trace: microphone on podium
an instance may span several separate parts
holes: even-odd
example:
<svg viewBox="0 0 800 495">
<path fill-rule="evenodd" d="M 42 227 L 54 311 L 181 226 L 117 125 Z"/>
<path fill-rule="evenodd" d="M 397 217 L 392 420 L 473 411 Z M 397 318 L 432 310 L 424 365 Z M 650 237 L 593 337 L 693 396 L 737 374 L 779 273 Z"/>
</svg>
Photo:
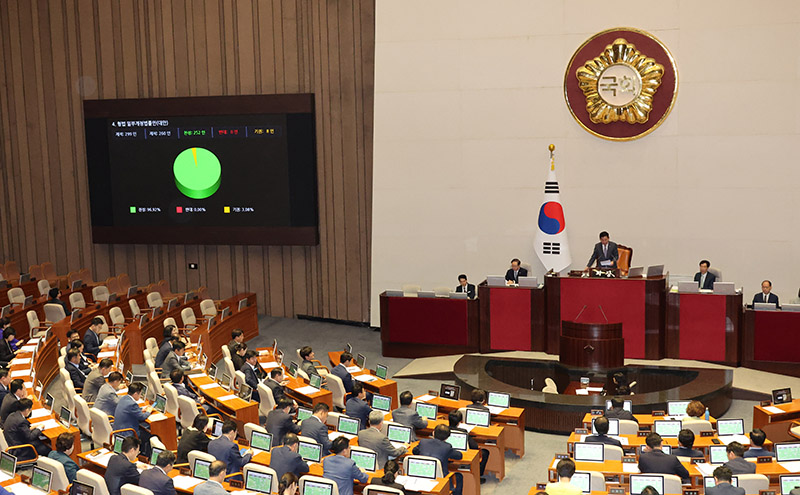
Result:
<svg viewBox="0 0 800 495">
<path fill-rule="evenodd" d="M 586 308 L 587 308 L 587 305 L 584 305 L 583 307 L 576 316 L 573 321 L 573 322 L 577 322 L 578 319 Z"/>
</svg>

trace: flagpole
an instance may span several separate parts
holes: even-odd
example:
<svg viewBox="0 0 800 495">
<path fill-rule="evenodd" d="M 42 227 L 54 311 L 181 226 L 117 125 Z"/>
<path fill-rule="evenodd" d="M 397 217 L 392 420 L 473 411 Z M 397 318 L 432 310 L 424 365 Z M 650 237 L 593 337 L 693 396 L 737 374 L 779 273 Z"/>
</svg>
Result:
<svg viewBox="0 0 800 495">
<path fill-rule="evenodd" d="M 551 143 L 548 147 L 550 153 L 551 171 L 554 171 L 554 155 L 555 145 Z M 557 271 L 556 273 L 552 267 L 545 275 L 545 277 L 550 276 L 558 276 L 558 275 Z"/>
</svg>

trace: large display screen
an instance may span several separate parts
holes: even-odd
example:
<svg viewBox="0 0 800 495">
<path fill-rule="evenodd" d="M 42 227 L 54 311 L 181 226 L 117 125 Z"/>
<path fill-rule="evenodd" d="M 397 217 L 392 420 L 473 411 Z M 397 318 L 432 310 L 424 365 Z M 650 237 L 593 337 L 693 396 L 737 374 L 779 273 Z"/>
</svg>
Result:
<svg viewBox="0 0 800 495">
<path fill-rule="evenodd" d="M 314 102 L 311 94 L 84 101 L 84 110 L 93 238 L 94 243 L 121 243 L 314 245 L 318 243 L 318 229 Z"/>
</svg>

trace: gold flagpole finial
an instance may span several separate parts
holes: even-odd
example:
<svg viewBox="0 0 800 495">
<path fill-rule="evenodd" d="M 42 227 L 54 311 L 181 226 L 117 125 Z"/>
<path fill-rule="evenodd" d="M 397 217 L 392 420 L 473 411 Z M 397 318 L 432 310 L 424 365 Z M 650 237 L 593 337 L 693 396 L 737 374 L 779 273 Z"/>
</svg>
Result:
<svg viewBox="0 0 800 495">
<path fill-rule="evenodd" d="M 548 148 L 550 152 L 551 170 L 552 171 L 554 171 L 554 154 L 555 146 L 554 144 L 550 144 Z"/>
</svg>

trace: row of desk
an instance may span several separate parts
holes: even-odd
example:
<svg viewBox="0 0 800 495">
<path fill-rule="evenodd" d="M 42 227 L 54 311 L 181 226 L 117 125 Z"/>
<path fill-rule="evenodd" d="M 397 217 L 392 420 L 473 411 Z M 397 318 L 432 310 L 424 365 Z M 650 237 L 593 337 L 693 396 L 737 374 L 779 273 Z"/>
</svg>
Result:
<svg viewBox="0 0 800 495">
<path fill-rule="evenodd" d="M 479 285 L 477 300 L 405 297 L 380 296 L 383 355 L 401 357 L 512 350 L 537 351 L 558 355 L 562 321 L 622 323 L 626 358 L 651 359 L 673 358 L 699 360 L 793 374 L 799 374 L 800 354 L 784 344 L 800 331 L 800 313 L 743 310 L 743 295 L 690 294 L 669 292 L 666 277 L 644 278 L 608 278 L 560 276 L 547 276 L 542 287 L 490 287 L 484 282 Z"/>
</svg>

